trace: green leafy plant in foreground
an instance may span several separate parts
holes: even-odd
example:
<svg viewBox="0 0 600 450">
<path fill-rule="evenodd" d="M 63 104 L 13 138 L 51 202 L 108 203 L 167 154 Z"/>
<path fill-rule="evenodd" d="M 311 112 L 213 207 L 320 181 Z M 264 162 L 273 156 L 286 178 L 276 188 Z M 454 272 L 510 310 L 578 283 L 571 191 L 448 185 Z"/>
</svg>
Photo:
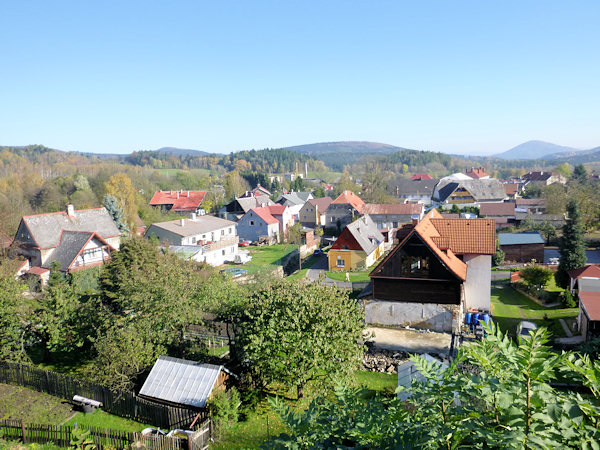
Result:
<svg viewBox="0 0 600 450">
<path fill-rule="evenodd" d="M 315 399 L 306 411 L 296 412 L 278 400 L 272 402 L 291 432 L 272 439 L 264 445 L 269 448 L 422 448 L 430 449 L 479 448 L 599 448 L 600 401 L 600 363 L 574 353 L 555 354 L 548 346 L 549 334 L 545 329 L 535 330 L 518 345 L 493 325 L 487 329 L 488 339 L 462 348 L 458 356 L 445 371 L 440 364 L 417 357 L 412 358 L 425 380 L 413 382 L 407 393 L 411 396 L 405 401 L 377 397 L 369 399 L 355 389 L 338 387 L 332 396 Z M 579 394 L 557 391 L 548 384 L 560 373 L 563 378 L 579 381 L 593 393 L 585 398 Z"/>
</svg>

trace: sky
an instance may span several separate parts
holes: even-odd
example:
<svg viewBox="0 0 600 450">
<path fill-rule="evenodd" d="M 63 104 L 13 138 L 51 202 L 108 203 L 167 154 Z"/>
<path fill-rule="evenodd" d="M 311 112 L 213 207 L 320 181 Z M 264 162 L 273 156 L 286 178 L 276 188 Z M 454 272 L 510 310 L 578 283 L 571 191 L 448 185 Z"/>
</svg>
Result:
<svg viewBox="0 0 600 450">
<path fill-rule="evenodd" d="M 320 142 L 356 140 L 379 142 L 410 148 L 472 155 L 502 152 L 532 138 L 583 149 L 600 146 L 600 2 L 594 1 L 345 1 L 106 1 L 0 1 L 0 145 L 40 144 L 62 150 L 101 153 L 127 153 L 169 146 L 223 153 L 247 149 L 275 148 Z"/>
</svg>

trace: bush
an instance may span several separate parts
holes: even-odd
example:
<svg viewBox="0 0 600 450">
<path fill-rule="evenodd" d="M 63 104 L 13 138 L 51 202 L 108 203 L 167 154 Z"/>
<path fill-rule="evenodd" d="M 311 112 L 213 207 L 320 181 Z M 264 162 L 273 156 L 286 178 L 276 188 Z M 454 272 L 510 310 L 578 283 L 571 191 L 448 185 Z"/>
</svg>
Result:
<svg viewBox="0 0 600 450">
<path fill-rule="evenodd" d="M 501 249 L 497 249 L 496 252 L 493 257 L 493 264 L 494 266 L 498 266 L 504 263 L 505 258 L 505 254 Z"/>
<path fill-rule="evenodd" d="M 574 308 L 577 307 L 577 303 L 574 298 L 570 290 L 569 289 L 565 289 L 560 295 L 560 300 L 562 304 L 566 307 L 570 308 Z"/>
<path fill-rule="evenodd" d="M 223 431 L 238 421 L 238 410 L 240 403 L 240 397 L 238 391 L 234 388 L 232 388 L 228 391 L 220 390 L 208 401 L 208 407 L 214 427 L 215 434 L 218 438 L 223 432 Z"/>
<path fill-rule="evenodd" d="M 520 278 L 528 285 L 533 287 L 535 290 L 540 291 L 545 287 L 552 277 L 553 273 L 550 269 L 535 265 L 531 265 L 520 270 L 519 273 Z"/>
</svg>

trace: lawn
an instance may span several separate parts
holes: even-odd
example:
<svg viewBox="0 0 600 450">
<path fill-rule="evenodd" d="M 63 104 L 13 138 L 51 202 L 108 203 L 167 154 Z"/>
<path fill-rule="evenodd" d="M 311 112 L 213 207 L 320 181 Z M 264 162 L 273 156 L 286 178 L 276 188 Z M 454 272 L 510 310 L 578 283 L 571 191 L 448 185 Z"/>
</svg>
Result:
<svg viewBox="0 0 600 450">
<path fill-rule="evenodd" d="M 564 337 L 565 333 L 558 319 L 573 319 L 577 316 L 578 308 L 563 308 L 561 307 L 549 308 L 542 306 L 515 290 L 506 282 L 495 282 L 492 287 L 491 297 L 493 318 L 502 329 L 511 333 L 515 332 L 517 324 L 523 320 L 528 320 L 533 322 L 540 326 L 544 326 L 548 328 L 555 337 Z"/>
<path fill-rule="evenodd" d="M 118 430 L 130 432 L 140 432 L 145 428 L 152 426 L 148 424 L 142 424 L 138 422 L 112 415 L 101 410 L 96 410 L 94 413 L 90 414 L 79 412 L 66 423 L 66 425 L 73 425 L 76 423 L 83 426 L 91 426 L 106 429 Z"/>
<path fill-rule="evenodd" d="M 275 269 L 276 266 L 281 265 L 284 257 L 296 249 L 296 246 L 289 244 L 278 244 L 270 246 L 251 246 L 244 249 L 249 251 L 249 253 L 252 257 L 251 261 L 243 265 L 226 264 L 219 267 L 219 268 L 234 267 L 239 267 L 248 270 L 248 273 L 252 275 L 261 272 Z"/>
<path fill-rule="evenodd" d="M 279 435 L 287 430 L 278 415 L 269 404 L 268 400 L 262 400 L 254 410 L 246 412 L 246 417 L 229 429 L 219 441 L 211 445 L 211 449 L 257 448 L 269 437 Z M 373 393 L 382 393 L 386 395 L 392 395 L 397 385 L 397 375 L 377 373 L 359 370 L 355 374 L 354 386 L 364 386 Z M 285 400 L 289 405 L 298 410 L 306 409 L 310 403 L 311 399 L 308 394 L 304 399 L 297 401 Z"/>
<path fill-rule="evenodd" d="M 351 282 L 369 282 L 370 280 L 369 274 L 370 270 L 365 272 L 355 272 L 357 273 L 349 272 L 349 278 Z M 334 280 L 339 281 L 346 281 L 346 272 L 339 272 L 327 271 L 326 276 Z"/>
</svg>

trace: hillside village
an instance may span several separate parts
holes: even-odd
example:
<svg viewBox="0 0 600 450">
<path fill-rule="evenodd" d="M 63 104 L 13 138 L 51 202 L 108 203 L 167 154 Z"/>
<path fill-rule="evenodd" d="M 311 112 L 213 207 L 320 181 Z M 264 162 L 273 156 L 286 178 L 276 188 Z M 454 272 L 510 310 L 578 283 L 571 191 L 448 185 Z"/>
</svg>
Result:
<svg viewBox="0 0 600 450">
<path fill-rule="evenodd" d="M 337 174 L 322 162 L 305 156 L 295 159 L 289 151 L 255 151 L 248 160 L 232 155 L 228 163 L 208 157 L 138 154 L 118 163 L 71 155 L 74 170 L 67 171 L 57 161 L 66 157 L 44 149 L 5 149 L 1 156 L 3 180 L 14 180 L 9 164 L 17 172 L 45 167 L 49 174 L 25 182 L 1 184 L 0 383 L 19 383 L 9 372 L 22 364 L 37 370 L 51 370 L 101 387 L 108 392 L 126 392 L 172 418 L 176 409 L 181 420 L 153 422 L 150 416 L 133 417 L 156 427 L 196 430 L 204 418 L 215 421 L 214 440 L 232 446 L 245 421 L 221 418 L 219 408 L 241 409 L 262 430 L 266 416 L 257 412 L 257 406 L 285 415 L 284 405 L 271 403 L 276 393 L 298 412 L 305 398 L 329 402 L 317 395 L 340 381 L 361 379 L 368 389 L 380 390 L 389 401 L 418 402 L 420 397 L 447 398 L 429 383 L 411 384 L 411 380 L 436 380 L 451 391 L 459 389 L 443 373 L 461 369 L 467 358 L 475 374 L 490 370 L 478 358 L 495 345 L 499 355 L 524 352 L 528 342 L 536 342 L 553 365 L 548 371 L 572 371 L 560 378 L 537 379 L 540 387 L 591 391 L 597 402 L 598 386 L 590 373 L 600 373 L 596 360 L 600 338 L 600 251 L 596 231 L 598 228 L 598 177 L 584 166 L 562 163 L 548 170 L 502 167 L 497 161 L 487 168 L 455 161 L 444 169 L 434 155 L 399 152 L 396 159 L 378 156 Z M 100 401 L 111 414 L 132 417 L 83 388 L 78 394 Z M 592 356 L 578 363 L 559 358 L 560 350 L 578 351 Z M 20 378 L 22 385 L 46 392 L 31 379 Z M 54 161 L 48 167 L 30 156 L 37 154 Z M 578 443 L 598 434 L 581 432 Z M 267 170 L 273 157 L 281 171 Z M 585 420 L 596 420 L 598 403 Z M 271 436 L 287 430 L 280 421 Z M 369 388 L 369 383 L 384 383 L 385 388 Z M 247 445 L 262 445 L 267 435 Z M 152 165 L 188 166 L 158 169 Z"/>
</svg>

